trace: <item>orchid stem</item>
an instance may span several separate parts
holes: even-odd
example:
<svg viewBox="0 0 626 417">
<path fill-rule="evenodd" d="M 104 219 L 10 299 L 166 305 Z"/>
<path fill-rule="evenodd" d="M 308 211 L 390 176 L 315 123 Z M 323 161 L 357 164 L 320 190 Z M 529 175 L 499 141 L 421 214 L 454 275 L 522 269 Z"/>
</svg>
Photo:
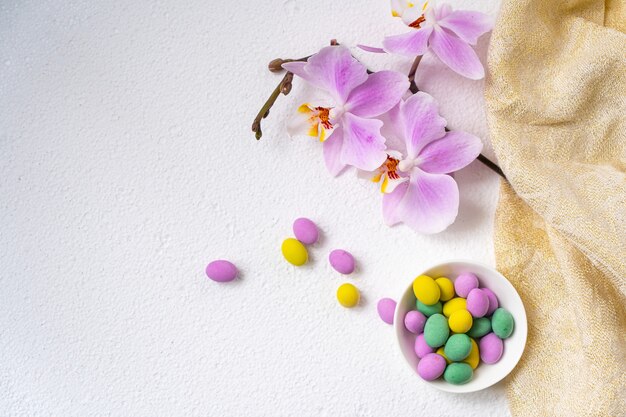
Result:
<svg viewBox="0 0 626 417">
<path fill-rule="evenodd" d="M 408 74 L 408 78 L 410 82 L 410 85 L 409 90 L 414 94 L 418 92 L 419 92 L 419 90 L 415 81 L 415 75 L 419 64 L 422 58 L 422 55 L 420 55 L 415 58 Z"/>
<path fill-rule="evenodd" d="M 476 158 L 487 167 L 503 178 L 504 180 L 508 181 L 507 177 L 506 176 L 499 166 L 485 156 L 482 153 Z"/>
</svg>

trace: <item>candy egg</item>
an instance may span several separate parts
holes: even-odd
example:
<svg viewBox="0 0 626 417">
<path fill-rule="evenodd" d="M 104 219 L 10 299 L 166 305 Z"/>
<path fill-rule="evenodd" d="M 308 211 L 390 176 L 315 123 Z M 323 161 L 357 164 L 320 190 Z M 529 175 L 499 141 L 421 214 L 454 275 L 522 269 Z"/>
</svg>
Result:
<svg viewBox="0 0 626 417">
<path fill-rule="evenodd" d="M 444 302 L 449 300 L 453 298 L 455 294 L 454 285 L 451 280 L 445 277 L 441 277 L 434 280 L 440 288 L 440 301 Z"/>
<path fill-rule="evenodd" d="M 311 245 L 317 242 L 319 237 L 319 232 L 316 224 L 309 219 L 305 218 L 299 218 L 294 221 L 293 226 L 293 231 L 296 238 L 301 242 L 306 245 Z"/>
<path fill-rule="evenodd" d="M 454 312 L 458 310 L 466 310 L 466 301 L 464 298 L 456 297 L 444 303 L 443 308 L 443 312 L 444 316 L 449 317 Z"/>
<path fill-rule="evenodd" d="M 451 362 L 447 356 L 446 357 L 444 347 L 441 347 L 437 349 L 436 353 L 440 355 L 445 359 L 447 364 L 450 364 Z"/>
<path fill-rule="evenodd" d="M 499 307 L 499 303 L 497 298 L 494 292 L 488 288 L 482 288 L 482 290 L 487 296 L 489 300 L 489 306 L 488 310 L 486 314 L 487 316 L 492 315 L 495 310 Z"/>
<path fill-rule="evenodd" d="M 513 317 L 510 312 L 502 308 L 497 308 L 492 316 L 491 324 L 493 331 L 499 338 L 504 339 L 508 338 L 512 333 L 514 329 L 514 321 Z"/>
<path fill-rule="evenodd" d="M 472 347 L 470 352 L 468 356 L 463 361 L 463 362 L 468 364 L 473 368 L 471 369 L 476 369 L 478 365 L 480 360 L 479 349 L 477 344 L 474 339 L 470 339 Z"/>
<path fill-rule="evenodd" d="M 419 334 L 423 332 L 424 327 L 426 320 L 426 316 L 419 311 L 411 310 L 405 316 L 404 320 L 405 328 L 410 332 L 415 334 Z"/>
<path fill-rule="evenodd" d="M 428 345 L 425 340 L 424 334 L 419 334 L 416 339 L 415 342 L 414 348 L 416 355 L 418 358 L 422 358 L 428 354 L 433 353 L 434 349 L 429 346 Z"/>
<path fill-rule="evenodd" d="M 354 271 L 355 267 L 355 261 L 353 256 L 349 252 L 339 249 L 337 249 L 332 251 L 329 255 L 329 261 L 332 267 L 338 272 L 345 275 L 350 274 Z"/>
<path fill-rule="evenodd" d="M 425 275 L 421 275 L 416 278 L 413 282 L 413 290 L 416 297 L 419 301 L 426 305 L 431 305 L 435 304 L 439 301 L 440 295 L 440 291 L 439 287 L 431 277 Z"/>
<path fill-rule="evenodd" d="M 308 253 L 305 247 L 301 242 L 296 239 L 292 238 L 288 238 L 283 241 L 281 248 L 282 253 L 285 259 L 290 263 L 296 266 L 301 266 L 305 264 L 308 260 Z"/>
<path fill-rule="evenodd" d="M 482 337 L 488 333 L 492 331 L 491 325 L 491 321 L 487 317 L 482 317 L 473 320 L 473 324 L 470 330 L 466 334 L 472 338 L 478 338 Z"/>
<path fill-rule="evenodd" d="M 435 353 L 430 353 L 422 358 L 419 362 L 417 368 L 418 373 L 424 380 L 428 381 L 432 381 L 438 378 L 443 374 L 446 367 L 446 361 L 442 356 Z"/>
<path fill-rule="evenodd" d="M 351 308 L 356 306 L 359 302 L 360 298 L 359 290 L 352 284 L 348 283 L 344 283 L 338 288 L 336 296 L 337 296 L 337 299 L 341 305 L 347 308 Z"/>
<path fill-rule="evenodd" d="M 444 345 L 449 335 L 449 329 L 447 320 L 442 314 L 434 314 L 427 319 L 424 329 L 424 337 L 427 344 L 434 349 Z"/>
<path fill-rule="evenodd" d="M 468 357 L 470 353 L 472 347 L 471 340 L 467 335 L 463 334 L 455 334 L 450 336 L 445 344 L 444 351 L 447 357 L 452 361 L 461 361 Z"/>
<path fill-rule="evenodd" d="M 503 353 L 503 341 L 494 333 L 490 333 L 480 339 L 479 345 L 480 357 L 482 361 L 488 364 L 493 364 L 499 361 Z"/>
<path fill-rule="evenodd" d="M 442 313 L 442 305 L 439 301 L 435 304 L 431 305 L 427 305 L 418 300 L 416 302 L 416 307 L 418 311 L 422 313 L 427 317 L 429 317 L 434 314 L 441 313 Z"/>
<path fill-rule="evenodd" d="M 226 260 L 215 260 L 208 264 L 205 271 L 208 278 L 214 281 L 219 282 L 227 282 L 231 281 L 235 279 L 237 275 L 237 269 L 234 264 Z"/>
<path fill-rule="evenodd" d="M 473 288 L 469 293 L 467 297 L 467 309 L 473 317 L 479 318 L 485 316 L 489 308 L 489 299 L 487 295 L 483 290 L 477 288 Z"/>
<path fill-rule="evenodd" d="M 466 363 L 452 363 L 448 365 L 444 373 L 444 380 L 452 384 L 457 385 L 465 384 L 471 380 L 473 376 L 473 371 L 470 365 Z"/>
<path fill-rule="evenodd" d="M 463 273 L 457 277 L 454 283 L 456 293 L 459 297 L 466 298 L 471 290 L 479 286 L 478 278 L 474 274 L 470 273 Z"/>
<path fill-rule="evenodd" d="M 466 310 L 461 309 L 453 312 L 450 316 L 448 321 L 450 329 L 456 333 L 465 333 L 471 329 L 473 322 L 472 315 Z"/>
<path fill-rule="evenodd" d="M 393 299 L 387 298 L 383 298 L 378 301 L 377 306 L 377 310 L 380 317 L 385 323 L 389 324 L 393 324 L 395 310 L 396 308 L 396 303 Z"/>
</svg>

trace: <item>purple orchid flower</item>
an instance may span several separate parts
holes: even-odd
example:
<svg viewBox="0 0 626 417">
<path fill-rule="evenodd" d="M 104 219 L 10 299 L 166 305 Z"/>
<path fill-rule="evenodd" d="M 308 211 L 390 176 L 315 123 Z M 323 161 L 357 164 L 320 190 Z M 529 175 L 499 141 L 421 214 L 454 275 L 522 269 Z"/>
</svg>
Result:
<svg viewBox="0 0 626 417">
<path fill-rule="evenodd" d="M 395 148 L 401 156 L 390 151 L 387 161 L 374 173 L 374 181 L 382 179 L 383 203 L 383 218 L 389 226 L 402 222 L 419 232 L 428 234 L 441 232 L 453 223 L 458 213 L 459 201 L 459 193 L 457 183 L 449 174 L 466 166 L 478 156 L 482 148 L 480 139 L 470 134 L 459 131 L 445 132 L 446 121 L 438 113 L 438 108 L 434 98 L 424 92 L 418 92 L 397 106 L 384 116 L 387 121 L 384 133 L 387 137 L 389 146 Z"/>
<path fill-rule="evenodd" d="M 484 77 L 484 69 L 475 52 L 470 45 L 475 45 L 480 36 L 492 29 L 493 21 L 491 17 L 480 12 L 459 10 L 454 11 L 450 5 L 444 4 L 437 6 L 429 5 L 428 0 L 421 8 L 405 0 L 392 0 L 392 15 L 401 18 L 405 24 L 411 28 L 410 32 L 403 34 L 386 37 L 383 42 L 383 49 L 387 52 L 411 56 L 422 55 L 429 49 L 445 64 L 457 73 L 471 79 L 480 79 Z"/>
<path fill-rule="evenodd" d="M 328 95 L 326 100 L 312 104 L 306 103 L 299 107 L 296 117 L 289 127 L 290 135 L 303 134 L 319 138 L 323 142 L 325 163 L 332 175 L 338 175 L 346 165 L 351 165 L 363 170 L 374 171 L 387 159 L 385 139 L 380 132 L 383 122 L 372 118 L 388 111 L 396 105 L 409 87 L 408 76 L 394 71 L 381 71 L 368 75 L 365 67 L 355 59 L 347 48 L 340 46 L 330 46 L 324 48 L 304 62 L 291 62 L 281 65 L 287 70 L 302 78 Z"/>
</svg>

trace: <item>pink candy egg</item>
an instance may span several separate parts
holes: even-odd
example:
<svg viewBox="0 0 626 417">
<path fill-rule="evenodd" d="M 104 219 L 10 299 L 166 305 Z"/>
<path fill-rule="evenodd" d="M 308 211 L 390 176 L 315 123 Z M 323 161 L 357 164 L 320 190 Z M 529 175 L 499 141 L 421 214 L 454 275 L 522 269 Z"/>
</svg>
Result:
<svg viewBox="0 0 626 417">
<path fill-rule="evenodd" d="M 440 377 L 443 373 L 446 367 L 446 361 L 441 355 L 434 353 L 429 353 L 420 360 L 417 367 L 417 372 L 424 380 L 428 381 L 432 381 Z"/>
<path fill-rule="evenodd" d="M 294 221 L 293 225 L 293 229 L 294 235 L 300 242 L 306 245 L 311 245 L 317 242 L 319 237 L 319 232 L 317 227 L 315 223 L 309 219 L 305 218 L 299 218 Z"/>
<path fill-rule="evenodd" d="M 497 298 L 494 292 L 488 288 L 482 288 L 481 290 L 487 295 L 489 302 L 489 307 L 486 314 L 488 316 L 492 315 L 495 310 L 499 307 L 499 303 Z"/>
<path fill-rule="evenodd" d="M 434 349 L 432 348 L 427 344 L 426 343 L 424 338 L 424 334 L 423 333 L 419 335 L 418 335 L 415 342 L 414 349 L 416 354 L 418 358 L 422 358 L 426 356 L 426 355 L 434 352 Z"/>
<path fill-rule="evenodd" d="M 480 340 L 479 344 L 479 348 L 480 356 L 482 361 L 488 364 L 493 364 L 499 361 L 503 353 L 503 341 L 493 332 L 486 335 Z"/>
<path fill-rule="evenodd" d="M 424 326 L 427 319 L 425 315 L 420 312 L 415 310 L 411 310 L 405 315 L 404 322 L 405 328 L 410 332 L 414 334 L 419 334 L 423 332 Z"/>
<path fill-rule="evenodd" d="M 354 271 L 355 267 L 355 262 L 353 257 L 348 251 L 337 249 L 332 251 L 329 255 L 329 261 L 331 265 L 334 269 L 342 274 L 350 274 Z"/>
<path fill-rule="evenodd" d="M 472 273 L 463 273 L 457 277 L 454 283 L 455 292 L 459 297 L 466 298 L 471 290 L 479 286 L 478 278 Z"/>
<path fill-rule="evenodd" d="M 393 324 L 395 310 L 396 308 L 396 303 L 393 299 L 387 298 L 383 298 L 378 301 L 377 306 L 377 310 L 380 317 L 385 323 L 389 324 Z"/>
<path fill-rule="evenodd" d="M 218 282 L 227 282 L 231 281 L 235 279 L 237 275 L 237 269 L 234 264 L 226 260 L 216 260 L 208 264 L 205 271 L 207 276 L 212 280 Z"/>
<path fill-rule="evenodd" d="M 467 297 L 466 305 L 466 309 L 470 312 L 473 317 L 478 318 L 482 317 L 486 315 L 490 305 L 488 295 L 482 290 L 477 288 L 473 288 L 469 293 Z"/>
</svg>

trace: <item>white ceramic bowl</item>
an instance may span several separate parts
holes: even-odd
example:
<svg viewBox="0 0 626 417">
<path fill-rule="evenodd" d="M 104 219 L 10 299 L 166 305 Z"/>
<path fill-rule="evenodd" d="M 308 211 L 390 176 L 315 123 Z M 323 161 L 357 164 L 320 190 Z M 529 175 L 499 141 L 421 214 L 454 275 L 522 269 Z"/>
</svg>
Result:
<svg viewBox="0 0 626 417">
<path fill-rule="evenodd" d="M 499 382 L 511 372 L 521 358 L 525 347 L 527 336 L 527 319 L 523 303 L 516 290 L 506 278 L 494 269 L 474 262 L 453 260 L 432 267 L 415 275 L 402 295 L 397 305 L 394 319 L 397 341 L 402 354 L 408 364 L 419 380 L 446 392 L 465 393 L 479 391 Z M 490 365 L 481 362 L 475 371 L 472 380 L 462 385 L 453 385 L 441 379 L 429 382 L 422 380 L 417 374 L 417 365 L 419 361 L 414 351 L 415 335 L 406 330 L 404 323 L 404 317 L 407 312 L 415 309 L 416 299 L 413 292 L 412 283 L 413 279 L 420 275 L 427 275 L 435 278 L 443 276 L 450 278 L 453 282 L 458 275 L 467 272 L 474 273 L 479 278 L 480 286 L 489 288 L 496 294 L 500 306 L 506 309 L 512 314 L 515 321 L 514 333 L 504 341 L 504 351 L 502 357 L 496 364 Z"/>
</svg>

